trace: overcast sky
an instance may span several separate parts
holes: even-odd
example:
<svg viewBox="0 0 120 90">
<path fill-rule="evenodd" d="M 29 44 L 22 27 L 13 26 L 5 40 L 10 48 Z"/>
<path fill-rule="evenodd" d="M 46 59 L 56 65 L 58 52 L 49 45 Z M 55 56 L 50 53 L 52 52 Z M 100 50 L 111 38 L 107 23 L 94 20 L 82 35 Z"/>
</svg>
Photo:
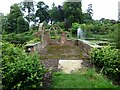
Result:
<svg viewBox="0 0 120 90">
<path fill-rule="evenodd" d="M 82 0 L 82 8 L 83 12 L 85 12 L 88 6 L 88 4 L 92 4 L 93 8 L 93 19 L 98 19 L 98 20 L 102 18 L 111 19 L 119 20 L 118 19 L 118 1 L 120 1 L 120 0 Z M 0 0 L 0 12 L 4 13 L 5 14 L 9 13 L 10 7 L 12 4 L 21 2 L 22 1 L 24 0 Z M 62 5 L 62 2 L 66 0 L 42 0 L 43 1 L 48 5 L 51 7 L 51 6 L 54 1 L 56 5 Z M 40 1 L 42 1 L 40 0 L 33 0 L 37 2 Z"/>
</svg>

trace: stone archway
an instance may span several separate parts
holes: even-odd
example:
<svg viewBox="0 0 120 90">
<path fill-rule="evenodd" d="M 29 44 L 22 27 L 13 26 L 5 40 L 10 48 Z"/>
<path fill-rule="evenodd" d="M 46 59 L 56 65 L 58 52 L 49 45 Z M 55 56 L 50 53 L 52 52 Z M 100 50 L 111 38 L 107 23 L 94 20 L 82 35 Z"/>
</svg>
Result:
<svg viewBox="0 0 120 90">
<path fill-rule="evenodd" d="M 49 30 L 51 39 L 60 40 L 62 32 L 62 30 L 59 25 L 55 24 L 51 25 L 51 26 Z"/>
</svg>

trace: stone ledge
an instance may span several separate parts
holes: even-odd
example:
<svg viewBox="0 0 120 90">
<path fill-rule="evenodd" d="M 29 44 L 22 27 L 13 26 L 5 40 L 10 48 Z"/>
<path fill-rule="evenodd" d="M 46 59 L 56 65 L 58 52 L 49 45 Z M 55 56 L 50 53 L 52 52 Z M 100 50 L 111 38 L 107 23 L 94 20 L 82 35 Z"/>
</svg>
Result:
<svg viewBox="0 0 120 90">
<path fill-rule="evenodd" d="M 71 74 L 69 73 L 80 71 L 78 70 L 82 69 L 82 65 L 80 64 L 84 61 L 82 60 L 59 60 L 58 69 L 62 70 L 64 73 Z"/>
</svg>

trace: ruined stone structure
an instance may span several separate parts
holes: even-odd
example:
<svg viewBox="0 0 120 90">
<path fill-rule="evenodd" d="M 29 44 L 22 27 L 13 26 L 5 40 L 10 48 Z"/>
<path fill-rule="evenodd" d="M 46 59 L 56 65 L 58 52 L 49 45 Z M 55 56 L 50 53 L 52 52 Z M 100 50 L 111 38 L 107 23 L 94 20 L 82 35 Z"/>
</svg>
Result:
<svg viewBox="0 0 120 90">
<path fill-rule="evenodd" d="M 63 31 L 61 29 L 61 34 L 59 34 L 60 36 L 60 40 L 59 40 L 55 38 L 56 39 L 51 39 L 50 31 L 51 33 L 52 29 L 56 34 L 55 34 L 57 37 L 58 33 L 55 28 L 58 28 L 55 24 L 55 27 L 54 26 L 50 26 L 53 28 L 51 28 L 47 31 L 44 30 L 43 25 L 44 24 L 40 24 L 39 26 L 39 30 L 38 31 L 35 35 L 38 37 L 41 37 L 42 41 L 41 39 L 41 42 L 33 44 L 30 44 L 26 45 L 26 49 L 27 47 L 26 51 L 31 52 L 33 52 L 38 51 L 38 52 L 48 45 L 61 45 L 59 46 L 64 45 L 62 46 L 66 45 L 71 46 L 72 45 L 76 45 L 82 49 L 82 50 L 88 54 L 89 54 L 89 50 L 90 52 L 92 47 L 93 49 L 93 46 L 86 42 L 84 42 L 81 40 L 68 40 L 67 38 L 67 34 Z M 96 46 L 94 47 L 98 47 L 98 48 L 100 47 Z"/>
<path fill-rule="evenodd" d="M 67 39 L 65 32 L 62 32 L 60 44 L 63 45 L 66 43 Z"/>
</svg>

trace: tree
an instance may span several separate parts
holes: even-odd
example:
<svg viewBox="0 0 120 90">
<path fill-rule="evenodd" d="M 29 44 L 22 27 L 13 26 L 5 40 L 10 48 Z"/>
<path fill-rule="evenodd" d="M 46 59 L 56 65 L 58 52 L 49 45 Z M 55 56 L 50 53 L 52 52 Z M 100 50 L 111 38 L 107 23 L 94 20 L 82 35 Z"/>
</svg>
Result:
<svg viewBox="0 0 120 90">
<path fill-rule="evenodd" d="M 93 23 L 92 17 L 87 13 L 83 13 L 83 22 L 87 24 Z"/>
<path fill-rule="evenodd" d="M 115 45 L 117 49 L 120 49 L 120 22 L 119 22 L 115 24 L 111 24 L 108 26 L 109 34 L 108 32 L 109 38 Z"/>
<path fill-rule="evenodd" d="M 15 4 L 10 7 L 10 12 L 7 16 L 8 19 L 6 24 L 5 27 L 5 31 L 7 31 L 9 33 L 16 32 L 17 30 L 17 20 L 19 16 L 23 16 L 23 14 L 20 9 L 20 6 L 17 4 Z"/>
<path fill-rule="evenodd" d="M 60 5 L 57 6 L 59 7 L 55 6 L 54 2 L 51 10 L 49 10 L 49 11 L 51 22 L 52 24 L 52 21 L 57 22 L 63 22 L 64 20 L 64 14 L 63 7 Z"/>
<path fill-rule="evenodd" d="M 114 28 L 115 30 L 115 34 L 114 34 L 116 46 L 116 48 L 120 50 L 120 23 L 118 23 L 117 25 L 116 23 L 116 28 Z"/>
<path fill-rule="evenodd" d="M 83 22 L 87 24 L 93 23 L 93 18 L 92 20 L 93 13 L 92 4 L 90 4 L 89 3 L 88 8 L 86 13 L 83 13 Z"/>
<path fill-rule="evenodd" d="M 25 32 L 29 30 L 29 25 L 27 21 L 25 21 L 25 20 L 21 15 L 19 18 L 18 16 L 17 23 L 17 33 Z"/>
<path fill-rule="evenodd" d="M 92 35 L 92 30 L 94 29 L 94 25 L 92 24 L 81 24 L 80 27 L 84 30 L 85 34 L 85 37 L 91 37 Z"/>
<path fill-rule="evenodd" d="M 4 14 L 0 12 L 0 35 L 2 33 L 2 29 L 4 21 Z"/>
<path fill-rule="evenodd" d="M 45 3 L 41 1 L 37 3 L 37 10 L 35 14 L 35 16 L 39 18 L 39 21 L 40 23 L 44 21 L 48 22 L 49 20 L 49 15 L 48 10 L 49 6 L 47 5 L 45 5 Z"/>
<path fill-rule="evenodd" d="M 82 18 L 83 16 L 82 11 L 82 7 L 81 9 L 82 5 L 81 2 L 69 2 L 69 0 L 66 1 L 68 2 L 64 2 L 63 5 L 63 9 L 65 14 L 65 18 L 70 20 L 71 23 L 77 22 L 78 23 L 82 23 Z"/>
<path fill-rule="evenodd" d="M 92 4 L 89 4 L 88 7 L 87 12 L 92 19 L 93 13 Z"/>
<path fill-rule="evenodd" d="M 33 0 L 29 2 L 26 0 L 24 0 L 24 1 L 20 3 L 21 7 L 21 10 L 24 12 L 28 11 L 26 12 L 28 13 L 25 17 L 30 24 L 30 21 L 34 21 L 35 17 L 34 13 L 35 9 L 34 8 L 34 4 Z"/>
<path fill-rule="evenodd" d="M 56 22 L 58 21 L 58 13 L 57 8 L 53 2 L 52 7 L 52 8 L 53 9 L 49 10 L 49 12 L 51 23 L 52 25 L 53 21 Z"/>
</svg>

